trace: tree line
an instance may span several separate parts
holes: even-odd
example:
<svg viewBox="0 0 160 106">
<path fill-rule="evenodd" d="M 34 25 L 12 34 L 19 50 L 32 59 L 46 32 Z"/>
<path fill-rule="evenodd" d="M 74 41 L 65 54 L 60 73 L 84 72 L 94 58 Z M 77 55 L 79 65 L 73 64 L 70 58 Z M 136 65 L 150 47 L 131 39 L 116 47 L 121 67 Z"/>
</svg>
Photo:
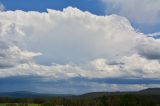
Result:
<svg viewBox="0 0 160 106">
<path fill-rule="evenodd" d="M 116 95 L 108 96 L 106 95 L 94 98 L 95 97 L 89 98 L 91 97 L 58 97 L 34 98 L 8 98 L 0 97 L 0 103 L 7 103 L 6 106 L 28 106 L 28 104 L 37 104 L 39 106 L 160 106 L 160 95 L 131 95 L 125 94 L 127 95 Z"/>
</svg>

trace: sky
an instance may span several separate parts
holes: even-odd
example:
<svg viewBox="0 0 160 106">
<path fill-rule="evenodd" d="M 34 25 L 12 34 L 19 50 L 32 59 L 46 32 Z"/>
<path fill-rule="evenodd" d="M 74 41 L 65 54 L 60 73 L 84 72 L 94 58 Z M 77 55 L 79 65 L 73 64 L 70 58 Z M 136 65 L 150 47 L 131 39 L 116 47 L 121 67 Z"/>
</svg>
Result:
<svg viewBox="0 0 160 106">
<path fill-rule="evenodd" d="M 31 91 L 43 93 L 68 94 L 80 94 L 88 92 L 103 91 L 134 91 L 152 87 L 160 87 L 160 17 L 160 0 L 111 0 L 37 0 L 0 0 L 0 92 L 17 91 Z"/>
</svg>

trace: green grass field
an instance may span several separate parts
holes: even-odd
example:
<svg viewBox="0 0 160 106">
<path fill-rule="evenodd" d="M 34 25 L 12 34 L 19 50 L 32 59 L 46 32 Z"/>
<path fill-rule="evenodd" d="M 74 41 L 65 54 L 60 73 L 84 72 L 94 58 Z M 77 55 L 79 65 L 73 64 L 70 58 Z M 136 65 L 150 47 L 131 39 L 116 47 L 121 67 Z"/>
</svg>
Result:
<svg viewBox="0 0 160 106">
<path fill-rule="evenodd" d="M 38 104 L 28 104 L 28 106 L 38 106 Z M 7 103 L 0 103 L 0 106 L 6 106 Z M 18 106 L 18 102 L 17 105 Z"/>
<path fill-rule="evenodd" d="M 1 103 L 0 106 L 6 106 L 6 104 L 5 103 Z"/>
</svg>

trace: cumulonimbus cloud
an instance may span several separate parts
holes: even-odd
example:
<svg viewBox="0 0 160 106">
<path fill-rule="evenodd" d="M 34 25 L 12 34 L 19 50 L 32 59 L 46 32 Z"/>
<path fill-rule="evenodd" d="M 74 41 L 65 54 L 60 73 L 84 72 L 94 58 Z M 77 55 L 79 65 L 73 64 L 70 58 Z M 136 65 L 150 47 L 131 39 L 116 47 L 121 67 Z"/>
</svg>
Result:
<svg viewBox="0 0 160 106">
<path fill-rule="evenodd" d="M 8 11 L 0 12 L 0 78 L 10 77 L 17 76 L 27 76 L 40 77 L 44 79 L 51 80 L 59 80 L 70 79 L 79 77 L 84 78 L 123 78 L 124 76 L 127 78 L 147 78 L 158 79 L 160 76 L 160 65 L 159 61 L 160 57 L 160 40 L 149 37 L 142 33 L 136 32 L 127 19 L 123 17 L 117 15 L 103 16 L 97 16 L 87 12 L 80 11 L 79 9 L 68 7 L 62 11 L 52 10 L 49 9 L 48 12 L 26 12 L 18 10 L 16 11 Z"/>
</svg>

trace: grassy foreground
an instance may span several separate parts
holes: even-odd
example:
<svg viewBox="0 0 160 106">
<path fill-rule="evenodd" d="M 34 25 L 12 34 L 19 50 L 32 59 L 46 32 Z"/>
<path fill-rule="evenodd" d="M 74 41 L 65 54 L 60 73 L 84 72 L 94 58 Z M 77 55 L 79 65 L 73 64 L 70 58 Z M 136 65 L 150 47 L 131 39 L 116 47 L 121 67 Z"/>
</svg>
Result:
<svg viewBox="0 0 160 106">
<path fill-rule="evenodd" d="M 6 106 L 10 105 L 10 103 L 0 103 L 0 106 Z M 21 104 L 21 103 L 14 103 L 14 105 L 12 106 L 26 106 Z M 27 104 L 27 106 L 39 106 L 39 104 Z"/>
</svg>

